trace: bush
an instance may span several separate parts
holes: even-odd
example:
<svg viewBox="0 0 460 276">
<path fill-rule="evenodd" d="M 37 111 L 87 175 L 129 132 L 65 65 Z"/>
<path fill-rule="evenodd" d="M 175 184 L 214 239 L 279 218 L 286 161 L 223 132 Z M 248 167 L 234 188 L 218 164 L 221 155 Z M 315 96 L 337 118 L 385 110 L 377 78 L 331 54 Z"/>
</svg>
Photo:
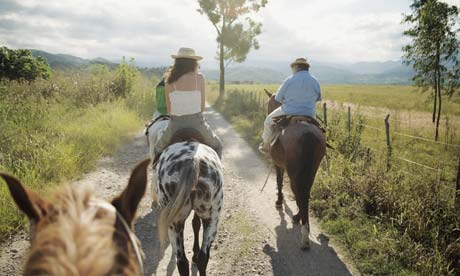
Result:
<svg viewBox="0 0 460 276">
<path fill-rule="evenodd" d="M 48 79 L 51 74 L 51 70 L 49 66 L 42 57 L 34 57 L 30 50 L 23 49 L 13 50 L 9 49 L 6 47 L 0 47 L 0 78 L 6 78 L 10 80 L 24 80 L 31 81 L 39 78 Z"/>
</svg>

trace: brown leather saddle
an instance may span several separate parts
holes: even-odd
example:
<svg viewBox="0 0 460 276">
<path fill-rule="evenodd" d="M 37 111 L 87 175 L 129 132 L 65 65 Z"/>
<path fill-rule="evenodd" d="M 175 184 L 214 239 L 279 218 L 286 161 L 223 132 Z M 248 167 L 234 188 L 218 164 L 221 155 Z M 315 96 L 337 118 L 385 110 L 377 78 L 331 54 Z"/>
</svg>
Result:
<svg viewBox="0 0 460 276">
<path fill-rule="evenodd" d="M 179 130 L 175 132 L 167 146 L 165 148 L 169 147 L 173 144 L 183 142 L 196 142 L 210 146 L 210 145 L 205 143 L 204 140 L 205 140 L 202 134 L 197 130 L 193 128 L 185 128 Z M 162 152 L 159 152 L 155 157 L 152 164 L 153 169 L 155 169 Z"/>
<path fill-rule="evenodd" d="M 168 115 L 161 115 L 155 119 L 153 119 L 147 123 L 145 124 L 145 128 L 144 132 L 145 136 L 148 136 L 149 132 L 148 132 L 150 127 L 154 124 L 159 121 L 168 120 L 170 119 L 170 116 Z"/>
<path fill-rule="evenodd" d="M 314 125 L 320 129 L 325 133 L 326 131 L 317 120 L 309 116 L 289 115 L 283 115 L 275 117 L 274 116 L 273 121 L 274 121 L 276 126 L 282 129 L 286 128 L 289 124 L 294 123 L 302 123 L 302 122 Z"/>
<path fill-rule="evenodd" d="M 275 136 L 275 137 L 272 142 L 271 145 L 272 146 L 276 143 L 283 129 L 284 129 L 293 123 L 309 124 L 313 125 L 317 127 L 324 133 L 326 133 L 326 129 L 314 118 L 309 116 L 293 115 L 279 115 L 281 116 L 274 117 L 273 120 L 275 123 L 275 128 L 278 133 Z M 331 149 L 334 149 L 330 144 L 326 142 L 326 146 Z"/>
</svg>

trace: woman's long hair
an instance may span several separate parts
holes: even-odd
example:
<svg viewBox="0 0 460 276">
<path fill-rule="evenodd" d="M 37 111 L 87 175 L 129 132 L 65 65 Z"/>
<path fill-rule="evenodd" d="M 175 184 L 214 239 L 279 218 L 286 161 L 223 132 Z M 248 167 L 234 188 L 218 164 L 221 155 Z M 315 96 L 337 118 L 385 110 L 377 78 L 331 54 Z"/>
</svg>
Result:
<svg viewBox="0 0 460 276">
<path fill-rule="evenodd" d="M 167 74 L 166 79 L 168 84 L 171 84 L 175 82 L 182 76 L 190 72 L 194 72 L 196 69 L 198 65 L 197 61 L 193 59 L 187 58 L 176 58 L 171 70 Z"/>
</svg>

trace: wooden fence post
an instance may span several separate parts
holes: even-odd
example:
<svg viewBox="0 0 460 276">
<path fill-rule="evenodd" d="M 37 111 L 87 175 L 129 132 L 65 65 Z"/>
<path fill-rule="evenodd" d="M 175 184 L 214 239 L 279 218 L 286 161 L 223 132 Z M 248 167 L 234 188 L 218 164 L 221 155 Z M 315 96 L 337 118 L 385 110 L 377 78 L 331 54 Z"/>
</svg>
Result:
<svg viewBox="0 0 460 276">
<path fill-rule="evenodd" d="M 460 156 L 459 154 L 459 159 L 457 169 L 456 181 L 455 196 L 455 203 L 457 207 L 460 207 Z"/>
<path fill-rule="evenodd" d="M 324 102 L 323 107 L 323 114 L 324 124 L 327 128 L 327 106 L 326 102 Z"/>
<path fill-rule="evenodd" d="M 387 114 L 387 115 L 384 120 L 385 126 L 386 138 L 387 150 L 388 148 L 387 155 L 387 169 L 390 169 L 391 165 L 391 154 L 392 152 L 390 134 L 390 127 L 389 120 L 390 114 Z"/>
<path fill-rule="evenodd" d="M 348 106 L 348 131 L 350 135 L 351 133 L 351 108 L 352 107 Z"/>
</svg>

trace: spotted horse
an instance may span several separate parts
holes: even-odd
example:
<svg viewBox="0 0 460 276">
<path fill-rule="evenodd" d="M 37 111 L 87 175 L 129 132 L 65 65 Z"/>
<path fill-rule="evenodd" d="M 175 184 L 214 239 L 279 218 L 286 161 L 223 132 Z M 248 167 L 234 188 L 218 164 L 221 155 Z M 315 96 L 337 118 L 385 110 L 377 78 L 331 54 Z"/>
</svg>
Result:
<svg viewBox="0 0 460 276">
<path fill-rule="evenodd" d="M 216 236 L 219 219 L 223 203 L 223 179 L 222 166 L 219 158 L 215 151 L 208 146 L 195 141 L 174 142 L 164 150 L 158 160 L 153 181 L 153 198 L 157 206 L 161 210 L 158 223 L 159 237 L 161 246 L 164 246 L 168 237 L 176 256 L 177 267 L 181 276 L 190 274 L 189 264 L 184 247 L 184 225 L 192 210 L 194 211 L 192 226 L 194 234 L 193 255 L 192 260 L 196 265 L 201 276 L 206 275 L 206 269 L 210 254 L 210 248 Z M 167 120 L 161 120 L 149 127 L 148 135 L 150 152 L 154 153 L 152 149 L 167 125 Z M 200 248 L 199 241 L 199 233 L 203 224 L 203 238 Z"/>
</svg>

